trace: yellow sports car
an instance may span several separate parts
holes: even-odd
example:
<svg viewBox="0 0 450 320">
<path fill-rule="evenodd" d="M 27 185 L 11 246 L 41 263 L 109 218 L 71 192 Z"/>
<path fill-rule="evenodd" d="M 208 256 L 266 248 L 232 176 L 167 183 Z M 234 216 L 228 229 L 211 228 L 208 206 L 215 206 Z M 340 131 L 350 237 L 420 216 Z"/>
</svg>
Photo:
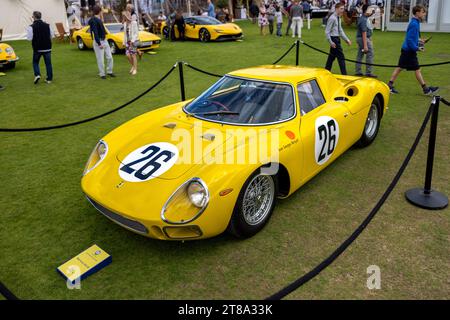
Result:
<svg viewBox="0 0 450 320">
<path fill-rule="evenodd" d="M 243 36 L 242 29 L 237 25 L 233 23 L 223 23 L 216 19 L 211 17 L 199 16 L 194 16 L 185 18 L 185 38 L 199 40 L 203 42 L 214 41 L 234 40 L 241 39 Z M 163 34 L 166 39 L 170 39 L 170 30 L 164 21 L 161 26 L 161 34 Z M 179 37 L 178 29 L 175 24 L 174 28 L 176 38 Z"/>
<path fill-rule="evenodd" d="M 14 49 L 9 45 L 5 43 L 0 43 L 0 66 L 7 68 L 13 68 L 15 67 L 15 63 L 19 60 L 19 58 L 14 51 Z"/>
<path fill-rule="evenodd" d="M 378 133 L 381 119 L 387 110 L 389 89 L 387 85 L 375 79 L 335 75 L 324 69 L 274 65 L 237 70 L 226 75 L 195 99 L 170 105 L 144 114 L 120 126 L 101 139 L 95 147 L 86 165 L 81 183 L 83 191 L 94 207 L 111 220 L 132 231 L 153 238 L 165 240 L 179 240 L 209 238 L 227 230 L 238 237 L 250 237 L 263 228 L 272 214 L 277 198 L 286 198 L 335 160 L 341 154 L 355 144 L 363 147 L 372 143 Z"/>
<path fill-rule="evenodd" d="M 116 54 L 120 51 L 125 49 L 123 42 L 124 34 L 123 29 L 123 25 L 119 23 L 112 23 L 108 24 L 104 24 L 107 32 L 106 37 L 111 49 L 112 54 Z M 93 48 L 93 37 L 91 34 L 89 25 L 83 28 L 74 32 L 72 36 L 73 41 L 77 43 L 78 48 L 81 50 L 88 48 Z M 144 31 L 139 31 L 139 43 L 138 48 L 141 50 L 148 50 L 158 48 L 161 41 L 161 38 L 151 33 Z"/>
</svg>

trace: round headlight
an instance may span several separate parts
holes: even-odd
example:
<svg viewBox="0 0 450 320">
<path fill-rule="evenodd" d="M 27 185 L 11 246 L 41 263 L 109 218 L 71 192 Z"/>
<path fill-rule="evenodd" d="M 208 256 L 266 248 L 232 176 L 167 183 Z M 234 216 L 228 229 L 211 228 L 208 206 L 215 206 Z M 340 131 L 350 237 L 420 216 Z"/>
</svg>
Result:
<svg viewBox="0 0 450 320">
<path fill-rule="evenodd" d="M 14 50 L 10 47 L 6 47 L 5 51 L 10 55 L 12 55 L 14 52 Z"/>
<path fill-rule="evenodd" d="M 205 205 L 208 201 L 208 195 L 207 191 L 203 185 L 198 181 L 193 181 L 188 184 L 187 192 L 190 202 L 197 207 L 201 208 L 205 206 Z"/>
<path fill-rule="evenodd" d="M 105 157 L 108 151 L 108 146 L 106 142 L 102 140 L 100 140 L 95 147 L 90 156 L 85 167 L 83 175 L 85 175 L 94 169 Z"/>
</svg>

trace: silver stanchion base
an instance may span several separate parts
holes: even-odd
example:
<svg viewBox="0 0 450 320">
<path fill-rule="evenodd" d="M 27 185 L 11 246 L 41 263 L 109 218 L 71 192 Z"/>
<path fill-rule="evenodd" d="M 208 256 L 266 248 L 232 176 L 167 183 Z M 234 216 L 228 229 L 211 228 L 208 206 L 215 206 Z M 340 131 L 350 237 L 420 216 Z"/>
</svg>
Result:
<svg viewBox="0 0 450 320">
<path fill-rule="evenodd" d="M 424 189 L 422 188 L 415 188 L 409 190 L 405 192 L 405 196 L 408 201 L 412 204 L 421 208 L 425 209 L 434 210 L 438 210 L 446 208 L 448 205 L 448 197 L 440 192 L 432 190 L 429 194 L 425 194 Z"/>
</svg>

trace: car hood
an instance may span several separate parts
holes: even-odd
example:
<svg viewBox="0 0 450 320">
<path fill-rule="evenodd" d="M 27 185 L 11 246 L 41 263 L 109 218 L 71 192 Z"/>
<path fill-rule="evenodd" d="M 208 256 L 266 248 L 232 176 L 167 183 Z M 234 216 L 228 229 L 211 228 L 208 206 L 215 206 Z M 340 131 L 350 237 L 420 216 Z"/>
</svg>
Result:
<svg viewBox="0 0 450 320">
<path fill-rule="evenodd" d="M 209 27 L 217 32 L 226 33 L 239 33 L 243 31 L 240 28 L 240 27 L 233 23 L 227 23 L 225 24 L 215 25 L 209 26 Z"/>
<path fill-rule="evenodd" d="M 121 143 L 120 147 L 114 150 L 116 159 L 123 165 L 127 164 L 125 160 L 127 156 L 144 146 L 151 144 L 164 143 L 169 143 L 178 150 L 178 160 L 166 171 L 162 174 L 156 177 L 160 179 L 176 179 L 182 176 L 195 165 L 206 161 L 206 158 L 217 152 L 223 153 L 223 145 L 232 136 L 221 129 L 215 128 L 210 123 L 191 117 L 187 117 L 185 113 L 180 108 L 174 112 L 156 118 L 152 116 L 152 112 L 139 117 L 139 122 L 144 121 L 148 118 L 148 122 L 152 125 L 141 127 L 133 127 L 133 131 L 137 129 L 132 136 Z M 124 136 L 129 129 L 124 128 Z M 126 127 L 132 127 L 132 122 Z"/>
</svg>

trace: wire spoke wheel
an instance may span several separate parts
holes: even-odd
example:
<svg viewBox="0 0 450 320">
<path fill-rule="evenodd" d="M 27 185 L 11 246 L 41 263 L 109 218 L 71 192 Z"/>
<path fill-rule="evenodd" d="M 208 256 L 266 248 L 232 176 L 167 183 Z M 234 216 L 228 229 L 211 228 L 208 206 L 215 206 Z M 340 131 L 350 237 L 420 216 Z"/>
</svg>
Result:
<svg viewBox="0 0 450 320">
<path fill-rule="evenodd" d="M 242 206 L 242 210 L 244 219 L 249 225 L 256 225 L 263 221 L 269 213 L 270 213 L 275 194 L 275 185 L 271 176 L 265 175 L 257 175 L 250 182 L 244 194 Z"/>
<path fill-rule="evenodd" d="M 114 41 L 110 41 L 108 42 L 110 47 L 111 53 L 112 54 L 116 54 L 118 50 L 116 43 Z"/>
<path fill-rule="evenodd" d="M 81 38 L 77 38 L 77 46 L 79 50 L 84 50 L 85 48 L 85 46 L 83 40 Z"/>
<path fill-rule="evenodd" d="M 372 103 L 366 122 L 365 127 L 365 133 L 367 137 L 367 138 L 371 139 L 373 137 L 377 130 L 378 124 L 379 119 L 377 107 L 376 105 Z"/>
</svg>

